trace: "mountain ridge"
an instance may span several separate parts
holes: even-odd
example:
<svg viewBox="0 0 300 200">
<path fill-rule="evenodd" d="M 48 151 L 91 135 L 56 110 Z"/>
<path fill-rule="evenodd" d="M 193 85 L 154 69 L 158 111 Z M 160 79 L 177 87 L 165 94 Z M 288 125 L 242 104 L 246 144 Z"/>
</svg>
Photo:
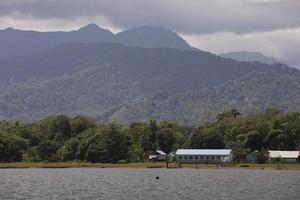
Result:
<svg viewBox="0 0 300 200">
<path fill-rule="evenodd" d="M 132 46 L 149 48 L 162 47 L 166 47 L 189 50 L 193 50 L 188 43 L 175 33 L 169 30 L 161 28 L 148 26 L 147 28 L 143 27 L 139 27 L 126 30 L 117 34 L 113 34 L 110 30 L 100 28 L 97 24 L 89 24 L 74 31 L 64 31 L 42 32 L 30 30 L 22 30 L 11 28 L 0 30 L 0 59 L 11 58 L 13 57 L 46 51 L 58 45 L 70 42 L 93 43 L 97 43 L 101 42 L 108 43 L 119 43 L 126 46 Z M 136 29 L 143 35 L 141 37 L 136 38 Z M 140 39 L 137 41 L 131 39 L 133 38 Z"/>
<path fill-rule="evenodd" d="M 91 116 L 102 122 L 110 122 L 127 123 L 149 119 L 153 102 L 157 105 L 155 115 L 158 120 L 170 120 L 188 124 L 198 124 L 210 119 L 218 113 L 227 109 L 236 108 L 243 111 L 264 109 L 268 106 L 273 106 L 289 111 L 299 110 L 300 100 L 300 71 L 280 63 L 266 64 L 259 62 L 243 62 L 223 57 L 191 47 L 188 43 L 175 33 L 159 27 L 140 27 L 125 31 L 116 35 L 107 30 L 102 29 L 95 24 L 90 24 L 77 30 L 69 32 L 51 32 L 19 31 L 11 28 L 0 32 L 0 41 L 4 42 L 0 47 L 0 95 L 0 120 L 37 120 L 51 114 L 86 115 Z M 5 32 L 7 37 L 14 36 L 12 40 L 2 37 Z M 9 52 L 14 56 L 8 57 Z"/>
<path fill-rule="evenodd" d="M 128 46 L 142 47 L 151 48 L 158 48 L 160 47 L 171 48 L 187 50 L 192 50 L 191 46 L 182 38 L 176 34 L 176 33 L 166 29 L 165 28 L 148 26 L 141 26 L 139 27 L 133 28 L 116 34 L 116 39 L 115 41 L 123 45 Z"/>
</svg>

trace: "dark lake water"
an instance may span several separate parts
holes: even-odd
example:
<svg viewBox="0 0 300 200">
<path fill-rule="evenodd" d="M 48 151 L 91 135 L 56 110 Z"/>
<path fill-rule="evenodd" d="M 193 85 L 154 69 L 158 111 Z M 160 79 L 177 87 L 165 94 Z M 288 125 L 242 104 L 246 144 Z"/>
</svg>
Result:
<svg viewBox="0 0 300 200">
<path fill-rule="evenodd" d="M 78 199 L 103 199 L 118 200 L 125 199 L 132 200 L 136 199 L 141 200 L 160 199 L 165 200 L 170 199 L 174 200 L 203 199 L 211 199 L 215 200 L 220 199 L 247 199 L 251 200 L 258 199 L 275 200 L 279 199 L 288 200 L 300 199 L 300 171 L 253 170 L 213 169 L 208 170 L 200 169 L 94 169 L 0 169 L 0 200 L 7 200 L 28 199 L 32 200 L 39 199 L 45 200 L 49 199 L 53 200 Z M 158 180 L 154 179 L 157 175 L 161 178 Z"/>
</svg>

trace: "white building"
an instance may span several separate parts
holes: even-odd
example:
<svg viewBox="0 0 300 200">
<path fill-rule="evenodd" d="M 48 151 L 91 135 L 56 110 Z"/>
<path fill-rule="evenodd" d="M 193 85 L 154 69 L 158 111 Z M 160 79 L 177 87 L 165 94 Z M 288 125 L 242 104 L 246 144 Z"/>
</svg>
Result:
<svg viewBox="0 0 300 200">
<path fill-rule="evenodd" d="M 300 155 L 300 152 L 298 151 L 283 151 L 271 150 L 269 151 L 268 160 L 270 162 L 275 162 L 277 161 L 275 160 L 279 158 L 281 162 L 297 162 L 298 159 Z"/>
<path fill-rule="evenodd" d="M 179 163 L 223 163 L 232 162 L 233 160 L 233 154 L 231 149 L 178 149 L 175 154 L 176 156 L 176 161 Z"/>
</svg>

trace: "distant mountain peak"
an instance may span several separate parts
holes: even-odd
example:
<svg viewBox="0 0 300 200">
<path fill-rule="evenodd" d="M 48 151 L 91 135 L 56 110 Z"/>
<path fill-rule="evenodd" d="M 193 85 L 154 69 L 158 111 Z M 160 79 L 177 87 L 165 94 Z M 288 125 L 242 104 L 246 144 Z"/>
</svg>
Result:
<svg viewBox="0 0 300 200">
<path fill-rule="evenodd" d="M 92 23 L 73 31 L 44 32 L 29 30 L 21 30 L 10 28 L 0 31 L 0 60 L 2 59 L 14 57 L 22 55 L 40 52 L 58 45 L 71 42 L 88 43 L 97 43 L 101 42 L 110 43 L 118 43 L 125 46 L 148 48 L 169 48 L 195 51 L 196 49 L 192 48 L 186 41 L 174 32 L 161 27 L 145 26 L 138 27 L 121 32 L 115 35 L 109 30 L 101 28 L 96 24 Z M 29 45 L 32 48 L 28 48 Z"/>
<path fill-rule="evenodd" d="M 177 33 L 162 27 L 154 26 L 150 26 L 144 25 L 146 26 L 140 26 L 129 29 L 119 33 L 117 34 L 121 35 L 127 33 L 133 34 L 134 33 L 138 33 L 145 34 L 142 36 L 147 37 L 155 37 L 161 35 L 166 35 L 170 36 L 172 35 L 174 36 L 182 39 Z"/>
<path fill-rule="evenodd" d="M 238 61 L 242 61 L 251 62 L 256 61 L 268 64 L 278 63 L 279 62 L 275 59 L 271 57 L 268 57 L 259 52 L 254 52 L 243 51 L 239 51 L 235 52 L 231 52 L 218 55 L 226 58 L 230 58 Z"/>
<path fill-rule="evenodd" d="M 151 26 L 140 26 L 130 29 L 126 30 L 117 34 L 116 35 L 116 41 L 127 46 L 143 47 L 150 48 L 157 48 L 161 47 L 170 48 L 181 49 L 192 50 L 191 46 L 182 38 L 176 33 L 170 30 L 161 27 Z"/>
<path fill-rule="evenodd" d="M 90 24 L 89 24 L 85 26 L 80 28 L 79 31 L 94 31 L 105 30 L 101 28 L 96 24 L 92 23 Z"/>
<path fill-rule="evenodd" d="M 9 28 L 4 29 L 4 31 L 15 31 L 18 30 L 12 27 L 7 27 Z"/>
</svg>

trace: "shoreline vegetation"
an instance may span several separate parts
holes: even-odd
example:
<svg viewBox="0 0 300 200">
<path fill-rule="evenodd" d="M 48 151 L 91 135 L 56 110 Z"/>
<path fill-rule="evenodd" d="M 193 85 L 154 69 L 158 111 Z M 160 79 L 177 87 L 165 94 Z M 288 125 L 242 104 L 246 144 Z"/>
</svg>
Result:
<svg viewBox="0 0 300 200">
<path fill-rule="evenodd" d="M 40 162 L 36 163 L 16 162 L 18 163 L 0 163 L 0 169 L 25 169 L 29 168 L 42 169 L 48 169 L 46 168 L 52 169 L 75 168 L 93 168 L 124 169 L 141 169 L 146 168 L 153 169 L 160 168 L 158 169 L 166 168 L 166 162 L 151 162 L 129 163 L 117 163 L 119 164 L 111 163 L 93 163 L 75 162 L 53 163 L 44 163 Z M 295 164 L 281 163 L 279 166 L 275 163 L 258 164 L 246 163 L 233 163 L 231 164 L 226 164 L 222 165 L 218 164 L 181 164 L 181 168 L 186 169 L 243 169 L 264 170 L 300 170 L 300 163 Z M 175 166 L 175 163 L 168 163 L 168 169 L 180 169 Z"/>
<path fill-rule="evenodd" d="M 173 153 L 178 149 L 232 149 L 234 163 L 249 163 L 248 155 L 253 155 L 257 163 L 263 164 L 268 162 L 266 154 L 270 150 L 296 151 L 300 149 L 300 112 L 289 113 L 276 109 L 268 109 L 264 112 L 244 114 L 235 109 L 231 109 L 218 114 L 215 121 L 209 122 L 199 125 L 183 125 L 175 122 L 157 121 L 153 118 L 148 122 L 139 122 L 123 125 L 112 123 L 102 124 L 89 117 L 81 116 L 52 115 L 35 122 L 17 122 L 0 121 L 0 163 L 22 163 L 20 164 L 0 164 L 0 166 L 25 167 L 36 166 L 47 167 L 74 167 L 78 166 L 127 167 L 164 167 L 157 163 L 149 163 L 149 156 L 158 149 L 168 154 Z M 198 164 L 198 168 L 210 168 L 209 165 Z M 257 168 L 272 168 L 273 165 L 262 165 Z M 242 164 L 242 168 L 248 168 L 255 165 Z M 284 164 L 285 160 L 277 160 L 279 165 Z M 113 164 L 100 164 L 96 163 L 115 163 Z M 190 167 L 195 169 L 195 163 Z M 296 162 L 300 163 L 300 157 Z"/>
</svg>

